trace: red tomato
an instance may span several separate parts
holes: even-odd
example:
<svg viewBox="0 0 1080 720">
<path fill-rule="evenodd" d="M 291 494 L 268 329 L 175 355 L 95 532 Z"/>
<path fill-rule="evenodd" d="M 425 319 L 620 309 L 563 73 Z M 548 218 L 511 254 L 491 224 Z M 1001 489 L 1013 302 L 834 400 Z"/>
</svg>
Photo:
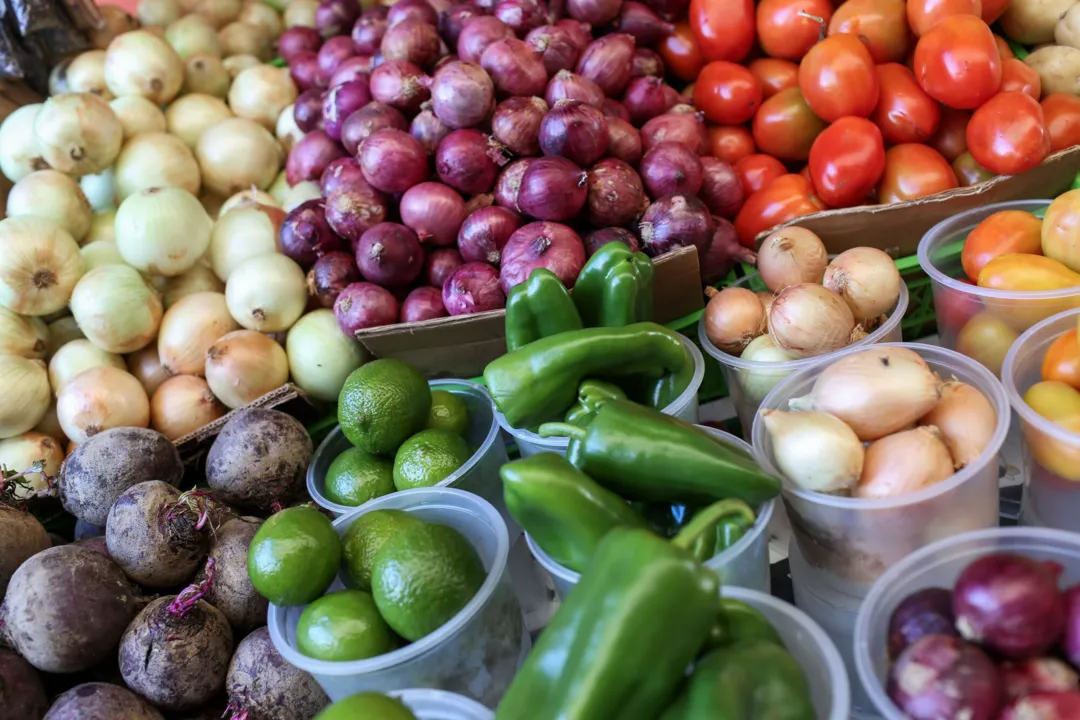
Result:
<svg viewBox="0 0 1080 720">
<path fill-rule="evenodd" d="M 780 161 L 768 155 L 756 154 L 745 157 L 735 164 L 735 169 L 739 177 L 746 196 L 766 187 L 776 179 L 787 173 L 786 169 Z"/>
<path fill-rule="evenodd" d="M 1076 145 L 1080 145 L 1080 97 L 1067 93 L 1052 93 L 1043 99 L 1041 103 L 1044 116 L 1044 121 L 1051 138 L 1051 151 L 1056 151 Z"/>
<path fill-rule="evenodd" d="M 1050 153 L 1051 139 L 1045 125 L 1042 110 L 1039 103 L 1026 94 L 1016 91 L 999 93 L 975 111 L 967 128 L 967 146 L 973 157 L 980 165 L 994 173 L 1013 175 L 1029 170 L 1039 164 Z"/>
<path fill-rule="evenodd" d="M 685 81 L 693 81 L 698 75 L 703 65 L 704 61 L 696 40 L 688 24 L 684 23 L 677 23 L 672 34 L 668 35 L 659 45 L 657 49 L 664 63 L 665 68 L 674 76 Z"/>
<path fill-rule="evenodd" d="M 962 109 L 973 109 L 979 107 L 996 93 L 1001 83 L 1001 61 L 992 32 L 980 18 L 972 15 L 952 15 L 943 19 L 919 39 L 914 55 L 915 75 L 921 86 L 931 97 L 950 107 Z"/>
<path fill-rule="evenodd" d="M 805 161 L 809 157 L 810 149 L 818 135 L 826 128 L 826 123 L 815 115 L 806 103 L 799 88 L 790 88 L 766 100 L 755 114 L 752 127 L 755 143 L 760 151 L 785 161 Z"/>
<path fill-rule="evenodd" d="M 966 151 L 952 162 L 952 167 L 960 186 L 969 186 L 984 182 L 993 178 L 995 174 L 985 169 L 976 162 L 969 152 Z"/>
<path fill-rule="evenodd" d="M 1038 102 L 1041 95 L 1041 79 L 1037 72 L 1026 65 L 1023 61 L 1014 58 L 1002 59 L 1002 79 L 999 92 L 1013 91 L 1022 92 L 1030 96 Z"/>
<path fill-rule="evenodd" d="M 941 20 L 952 15 L 969 14 L 977 17 L 981 15 L 982 4 L 981 0 L 908 0 L 907 7 L 907 17 L 909 25 L 916 36 L 922 36 Z"/>
<path fill-rule="evenodd" d="M 881 130 L 885 140 L 891 143 L 926 142 L 937 130 L 941 117 L 939 105 L 921 89 L 910 70 L 898 63 L 889 63 L 876 66 L 880 89 L 880 99 L 871 118 Z"/>
<path fill-rule="evenodd" d="M 756 152 L 754 141 L 750 130 L 743 126 L 714 126 L 708 128 L 709 141 L 708 145 L 710 154 L 733 165 L 743 158 Z"/>
<path fill-rule="evenodd" d="M 904 0 L 848 0 L 837 7 L 829 24 L 828 32 L 830 36 L 842 34 L 852 35 L 860 38 L 866 45 L 875 63 L 898 62 L 902 61 L 907 53 L 909 42 Z"/>
<path fill-rule="evenodd" d="M 944 285 L 935 284 L 933 289 L 935 314 L 937 318 L 939 331 L 943 330 L 949 335 L 953 337 L 975 316 L 981 311 L 982 305 L 979 297 L 973 294 L 953 289 Z M 972 286 L 976 284 L 964 279 L 957 279 L 957 282 Z"/>
<path fill-rule="evenodd" d="M 841 34 L 827 38 L 813 47 L 804 57 L 799 69 L 799 86 L 808 104 L 819 117 L 828 122 L 833 122 L 844 116 L 869 117 L 878 103 L 879 87 L 872 57 L 864 44 L 856 36 Z"/>
<path fill-rule="evenodd" d="M 812 180 L 810 172 L 810 168 L 809 165 L 804 165 L 798 174 L 812 184 Z"/>
<path fill-rule="evenodd" d="M 810 175 L 820 198 L 831 208 L 848 207 L 863 204 L 880 179 L 885 163 L 885 150 L 881 131 L 875 124 L 863 118 L 845 117 L 835 122 L 822 132 L 814 142 L 809 155 Z"/>
<path fill-rule="evenodd" d="M 815 16 L 822 19 L 827 27 L 833 13 L 831 0 L 761 0 L 757 6 L 756 15 L 757 39 L 763 51 L 770 57 L 793 60 L 799 60 L 819 41 L 823 27 L 821 22 L 809 16 Z"/>
<path fill-rule="evenodd" d="M 724 125 L 738 125 L 750 120 L 762 102 L 762 89 L 760 83 L 747 67 L 722 60 L 706 64 L 695 83 L 694 96 L 694 106 L 705 114 L 706 119 L 714 123 Z"/>
<path fill-rule="evenodd" d="M 966 129 L 972 115 L 971 111 L 959 110 L 947 107 L 941 107 L 941 121 L 940 119 L 937 132 L 929 144 L 949 161 L 954 160 L 967 151 Z"/>
<path fill-rule="evenodd" d="M 1003 61 L 1009 58 L 1015 58 L 1014 53 L 1006 40 L 1002 36 L 995 34 L 994 37 L 1000 56 Z M 990 25 L 990 20 L 986 22 Z"/>
<path fill-rule="evenodd" d="M 753 0 L 691 0 L 689 8 L 689 23 L 701 52 L 706 60 L 739 62 L 747 56 L 754 44 L 755 34 L 755 13 Z"/>
<path fill-rule="evenodd" d="M 777 178 L 767 187 L 749 196 L 737 216 L 734 224 L 741 244 L 752 249 L 757 235 L 775 226 L 801 216 L 817 212 L 826 209 L 824 204 L 814 193 L 812 184 L 802 175 L 788 174 Z"/>
<path fill-rule="evenodd" d="M 798 65 L 791 61 L 772 58 L 760 58 L 750 62 L 748 67 L 762 85 L 763 98 L 768 98 L 785 89 L 798 86 Z"/>
<path fill-rule="evenodd" d="M 885 168 L 877 189 L 879 203 L 884 204 L 897 203 L 924 197 L 958 187 L 957 179 L 947 159 L 931 147 L 922 144 L 910 143 L 893 146 L 885 154 Z"/>
<path fill-rule="evenodd" d="M 1008 9 L 1011 0 L 982 0 L 982 4 L 981 17 L 986 24 L 991 25 Z M 1010 50 L 1010 56 L 1012 55 Z"/>
</svg>

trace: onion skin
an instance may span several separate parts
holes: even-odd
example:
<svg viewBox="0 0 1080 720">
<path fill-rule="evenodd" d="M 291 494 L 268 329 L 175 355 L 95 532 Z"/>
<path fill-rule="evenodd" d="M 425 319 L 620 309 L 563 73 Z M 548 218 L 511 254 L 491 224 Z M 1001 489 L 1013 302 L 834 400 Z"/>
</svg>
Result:
<svg viewBox="0 0 1080 720">
<path fill-rule="evenodd" d="M 707 250 L 715 229 L 712 218 L 704 204 L 695 196 L 683 194 L 675 194 L 660 198 L 648 206 L 639 225 L 641 239 L 646 253 L 653 257 L 659 256 L 676 248 L 691 245 L 696 246 L 700 254 Z"/>
<path fill-rule="evenodd" d="M 888 632 L 888 651 L 890 659 L 896 659 L 905 649 L 918 640 L 927 635 L 959 635 L 954 626 L 955 620 L 952 610 L 952 591 L 942 588 L 926 588 L 910 595 L 901 602 L 890 616 Z"/>
<path fill-rule="evenodd" d="M 969 385 L 953 380 L 945 383 L 941 390 L 941 399 L 931 411 L 920 419 L 920 424 L 936 426 L 941 432 L 952 457 L 956 469 L 960 469 L 977 459 L 990 442 L 996 429 L 997 415 L 993 406 L 983 393 Z"/>
<path fill-rule="evenodd" d="M 588 192 L 586 210 L 589 223 L 595 227 L 624 226 L 635 222 L 641 215 L 646 204 L 645 193 L 641 178 L 633 168 L 621 160 L 610 158 L 599 160 L 588 172 Z"/>
<path fill-rule="evenodd" d="M 583 208 L 588 198 L 588 177 L 574 162 L 562 157 L 545 157 L 535 159 L 529 164 L 522 176 L 516 203 L 522 212 L 540 220 L 561 221 L 573 219 Z"/>
<path fill-rule="evenodd" d="M 584 246 L 577 234 L 568 226 L 552 222 L 534 222 L 520 228 L 512 234 L 503 250 L 500 274 L 500 282 L 504 293 L 509 293 L 514 286 L 525 281 L 534 269 L 542 267 L 551 271 L 568 287 L 572 287 L 585 262 Z"/>
<path fill-rule="evenodd" d="M 382 129 L 373 134 L 365 141 L 360 149 L 359 162 L 365 178 L 372 187 L 387 193 L 397 193 L 406 191 L 411 187 L 426 180 L 429 174 L 426 153 L 418 141 L 406 132 L 392 129 Z"/>
<path fill-rule="evenodd" d="M 356 155 L 362 142 L 373 133 L 385 128 L 389 128 L 404 131 L 409 130 L 409 122 L 401 111 L 394 107 L 382 102 L 374 101 L 348 116 L 342 127 L 342 143 L 349 154 Z"/>
<path fill-rule="evenodd" d="M 1069 720 L 1076 717 L 1080 717 L 1080 692 L 1037 692 L 1010 703 L 1001 713 L 998 720 Z"/>
<path fill-rule="evenodd" d="M 607 150 L 608 136 L 606 129 L 606 120 L 601 111 L 592 106 L 577 100 L 559 100 L 544 117 L 540 125 L 539 144 L 544 154 L 548 156 L 561 156 L 580 166 L 588 166 L 598 161 Z"/>
<path fill-rule="evenodd" d="M 423 251 L 415 233 L 406 226 L 395 223 L 380 223 L 364 233 L 356 247 L 356 263 L 363 277 L 369 281 L 385 286 L 403 286 L 413 282 L 419 275 L 423 266 Z"/>
<path fill-rule="evenodd" d="M 324 253 L 343 250 L 346 246 L 342 239 L 334 233 L 326 220 L 325 209 L 325 202 L 321 200 L 309 200 L 299 205 L 286 215 L 278 236 L 279 250 L 303 268 L 309 268 Z"/>
<path fill-rule="evenodd" d="M 607 152 L 608 156 L 621 160 L 634 167 L 638 166 L 643 156 L 643 151 L 640 132 L 627 121 L 614 117 L 607 117 L 606 120 L 609 138 Z"/>
<path fill-rule="evenodd" d="M 520 156 L 532 156 L 539 155 L 541 151 L 539 137 L 542 122 L 548 110 L 547 102 L 538 97 L 511 97 L 496 106 L 492 119 L 492 135 L 513 153 Z"/>
<path fill-rule="evenodd" d="M 422 67 L 430 67 L 440 56 L 440 40 L 435 26 L 413 18 L 407 18 L 397 23 L 389 26 L 380 45 L 381 54 L 387 61 L 398 60 L 406 60 Z"/>
<path fill-rule="evenodd" d="M 633 59 L 632 77 L 645 77 L 649 76 L 663 78 L 665 74 L 665 68 L 662 58 L 655 52 L 646 48 L 638 47 L 635 51 Z M 688 99 L 692 100 L 692 88 Z"/>
<path fill-rule="evenodd" d="M 678 193 L 683 194 L 696 195 L 701 188 L 703 175 L 702 166 L 698 157 L 683 145 L 675 142 L 664 142 L 654 145 L 644 156 L 639 166 L 646 190 L 651 198 L 658 198 Z"/>
<path fill-rule="evenodd" d="M 386 219 L 388 211 L 386 199 L 365 181 L 363 185 L 358 184 L 336 188 L 327 195 L 325 203 L 325 217 L 332 230 L 350 242 L 358 241 L 363 232 Z"/>
<path fill-rule="evenodd" d="M 680 142 L 697 155 L 704 155 L 707 144 L 706 129 L 701 117 L 692 112 L 676 112 L 681 106 L 677 106 L 664 114 L 653 118 L 642 126 L 641 133 L 643 148 L 646 152 L 658 143 L 668 141 Z"/>
<path fill-rule="evenodd" d="M 362 280 L 355 264 L 354 256 L 346 252 L 336 251 L 327 253 L 318 259 L 309 271 L 306 278 L 309 295 L 321 306 L 325 308 L 332 308 L 342 290 L 350 284 Z"/>
<path fill-rule="evenodd" d="M 1003 682 L 1006 701 L 1012 701 L 1033 693 L 1052 692 L 1080 692 L 1080 677 L 1074 669 L 1061 660 L 1051 657 L 1040 657 L 1017 663 L 1002 663 L 999 668 Z"/>
<path fill-rule="evenodd" d="M 541 55 L 548 75 L 553 76 L 558 72 L 564 70 L 572 71 L 576 65 L 581 51 L 568 30 L 552 25 L 545 25 L 530 30 L 524 40 Z"/>
<path fill-rule="evenodd" d="M 840 350 L 848 344 L 855 324 L 849 308 L 839 297 L 820 286 L 812 283 L 801 283 L 786 288 L 775 298 L 769 313 L 769 331 L 777 345 L 799 358 L 813 357 Z"/>
<path fill-rule="evenodd" d="M 600 247 L 612 242 L 618 242 L 624 244 L 633 252 L 641 252 L 641 247 L 638 238 L 628 230 L 618 227 L 610 227 L 595 230 L 587 235 L 583 241 L 587 257 L 591 257 Z"/>
<path fill-rule="evenodd" d="M 398 302 L 388 290 L 372 283 L 358 282 L 350 285 L 343 290 L 334 305 L 334 312 L 343 333 L 351 337 L 359 330 L 396 323 L 399 315 Z"/>
<path fill-rule="evenodd" d="M 739 287 L 729 287 L 719 291 L 709 287 L 705 294 L 710 298 L 704 314 L 706 335 L 713 344 L 728 353 L 737 355 L 742 352 L 750 341 L 765 332 L 765 318 L 764 309 L 758 297 L 753 291 Z"/>
<path fill-rule="evenodd" d="M 344 149 L 323 131 L 317 130 L 307 134 L 295 144 L 289 154 L 286 166 L 286 178 L 290 185 L 295 185 L 307 180 L 318 181 L 323 173 L 331 162 L 345 156 Z"/>
<path fill-rule="evenodd" d="M 456 269 L 445 282 L 442 289 L 442 302 L 449 314 L 453 316 L 495 310 L 505 307 L 505 293 L 500 287 L 499 273 L 491 266 L 485 263 L 467 263 Z"/>
<path fill-rule="evenodd" d="M 428 253 L 425 262 L 424 277 L 429 286 L 441 289 L 447 279 L 459 267 L 465 264 L 465 261 L 457 249 L 448 247 L 434 249 Z"/>
<path fill-rule="evenodd" d="M 513 211 L 503 207 L 493 206 L 478 210 L 467 217 L 461 227 L 457 239 L 457 245 L 463 259 L 468 262 L 483 262 L 496 266 L 500 264 L 502 251 L 512 234 L 523 225 L 521 218 Z"/>
<path fill-rule="evenodd" d="M 455 129 L 469 128 L 484 122 L 494 105 L 495 87 L 491 78 L 482 67 L 474 62 L 459 60 L 447 63 L 438 69 L 431 84 L 431 91 L 434 113 L 449 127 Z"/>
<path fill-rule="evenodd" d="M 373 99 L 391 106 L 403 112 L 410 113 L 418 111 L 422 104 L 431 98 L 426 77 L 418 66 L 405 60 L 394 60 L 382 63 L 371 72 L 369 87 Z"/>
<path fill-rule="evenodd" d="M 407 295 L 401 306 L 401 322 L 406 323 L 419 322 L 449 316 L 443 304 L 441 290 L 428 286 L 422 286 L 414 289 Z"/>
<path fill-rule="evenodd" d="M 535 158 L 523 158 L 514 161 L 509 164 L 499 173 L 494 190 L 495 201 L 498 205 L 512 210 L 516 212 L 521 212 L 518 202 L 518 198 L 522 179 L 526 170 L 533 162 Z"/>
<path fill-rule="evenodd" d="M 622 92 L 630 79 L 635 42 L 631 36 L 619 33 L 613 33 L 594 40 L 583 52 L 578 62 L 576 72 L 583 77 L 592 79 L 608 97 L 616 97 Z M 612 0 L 592 0 L 602 2 L 609 2 Z"/>
<path fill-rule="evenodd" d="M 736 172 L 730 164 L 713 157 L 699 157 L 702 169 L 702 183 L 697 195 L 713 215 L 733 221 L 744 203 L 745 197 L 744 190 Z"/>
<path fill-rule="evenodd" d="M 761 415 L 772 446 L 772 453 L 778 467 L 787 479 L 802 489 L 826 493 L 846 492 L 857 482 L 862 471 L 865 451 L 862 444 L 849 427 L 835 416 L 819 412 L 788 412 L 776 410 L 764 410 Z M 769 342 L 769 338 L 763 335 L 751 342 L 743 353 L 744 359 L 756 361 L 755 346 Z M 749 385 L 745 377 L 740 379 L 740 384 Z"/>
<path fill-rule="evenodd" d="M 494 185 L 498 170 L 498 166 L 492 156 L 488 138 L 478 131 L 470 129 L 460 129 L 449 133 L 439 145 L 435 159 L 436 172 L 441 181 L 464 195 L 473 195 L 490 191 Z"/>
<path fill-rule="evenodd" d="M 914 720 L 936 720 L 940 718 L 966 718 L 970 720 L 995 720 L 1002 704 L 1000 679 L 993 663 L 980 649 L 953 636 L 929 635 L 917 641 L 905 650 L 890 671 L 887 687 L 887 694 L 906 715 Z"/>
<path fill-rule="evenodd" d="M 582 77 L 567 70 L 561 70 L 554 75 L 547 84 L 544 96 L 549 106 L 554 106 L 559 100 L 568 99 L 579 100 L 598 109 L 602 109 L 606 98 L 602 89 L 591 79 Z"/>
<path fill-rule="evenodd" d="M 451 188 L 439 183 L 428 182 L 413 186 L 401 198 L 399 209 L 403 223 L 414 231 L 421 242 L 440 246 L 453 245 L 466 215 L 465 204 L 461 197 Z"/>
<path fill-rule="evenodd" d="M 859 498 L 888 498 L 920 490 L 938 483 L 953 475 L 952 459 L 938 429 L 933 426 L 927 425 L 889 435 L 870 444 L 866 451 L 863 471 L 858 485 L 853 492 L 853 496 Z"/>
<path fill-rule="evenodd" d="M 836 257 L 826 268 L 822 282 L 825 287 L 843 297 L 851 309 L 857 322 L 873 321 L 894 308 L 899 297 L 902 280 L 894 261 L 883 251 L 868 246 L 848 249 Z"/>
<path fill-rule="evenodd" d="M 408 129 L 411 135 L 418 140 L 427 154 L 433 155 L 442 141 L 451 130 L 429 107 L 429 103 L 425 103 L 421 112 L 414 117 Z"/>
<path fill-rule="evenodd" d="M 170 440 L 176 440 L 223 416 L 227 411 L 226 407 L 215 397 L 206 381 L 201 378 L 188 375 L 172 377 L 159 386 L 150 400 L 150 427 L 163 435 Z"/>
<path fill-rule="evenodd" d="M 489 16 L 481 16 L 467 21 L 460 32 L 457 43 L 457 54 L 462 61 L 478 63 L 487 47 L 498 40 L 514 37 L 513 31 L 504 23 L 497 18 Z"/>
<path fill-rule="evenodd" d="M 490 76 L 496 88 L 502 96 L 534 96 L 542 93 L 548 82 L 548 75 L 541 56 L 533 47 L 521 40 L 514 38 L 504 38 L 491 43 L 484 51 L 480 59 L 480 65 Z"/>
</svg>

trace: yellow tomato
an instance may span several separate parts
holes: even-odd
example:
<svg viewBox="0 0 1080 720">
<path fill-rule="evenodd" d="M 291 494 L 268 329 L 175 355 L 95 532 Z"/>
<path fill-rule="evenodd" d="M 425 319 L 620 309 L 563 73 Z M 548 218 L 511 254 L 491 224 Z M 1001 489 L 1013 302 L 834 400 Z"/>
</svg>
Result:
<svg viewBox="0 0 1080 720">
<path fill-rule="evenodd" d="M 990 311 L 983 311 L 971 318 L 957 335 L 956 350 L 961 353 L 976 360 L 999 376 L 1002 364 L 1007 353 L 1019 335 L 1009 325 Z"/>
<path fill-rule="evenodd" d="M 1061 423 L 1075 420 L 1080 423 L 1080 392 L 1067 383 L 1059 381 L 1041 381 L 1031 386 L 1024 394 L 1023 399 L 1036 413 L 1054 422 Z"/>
<path fill-rule="evenodd" d="M 1034 460 L 1047 471 L 1065 480 L 1076 482 L 1080 482 L 1080 418 L 1070 418 L 1056 423 L 1061 427 L 1076 435 L 1074 440 L 1062 440 L 1048 435 L 1025 422 L 1022 428 L 1022 433 L 1029 452 Z"/>
<path fill-rule="evenodd" d="M 1059 299 L 1036 300 L 1019 298 L 1015 300 L 987 299 L 986 304 L 1015 329 L 1021 331 L 1048 317 L 1080 305 L 1080 276 L 1058 261 L 1050 258 L 1031 254 L 1012 253 L 998 256 L 987 263 L 979 273 L 978 285 L 985 288 L 1018 293 L 1075 288 L 1075 294 Z"/>
</svg>

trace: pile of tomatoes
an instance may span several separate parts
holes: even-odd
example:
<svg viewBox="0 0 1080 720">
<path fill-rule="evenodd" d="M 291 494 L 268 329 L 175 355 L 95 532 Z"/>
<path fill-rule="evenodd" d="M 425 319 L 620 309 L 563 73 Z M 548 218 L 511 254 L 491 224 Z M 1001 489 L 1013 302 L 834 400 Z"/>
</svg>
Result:
<svg viewBox="0 0 1080 720">
<path fill-rule="evenodd" d="M 735 222 L 741 243 L 751 248 L 758 232 L 800 216 L 826 209 L 912 200 L 1000 175 L 1021 173 L 1041 163 L 1050 152 L 1080 143 L 1080 97 L 1059 93 L 1042 97 L 1039 75 L 1014 56 L 1005 40 L 989 28 L 1007 8 L 1010 0 L 850 0 L 834 7 L 830 0 L 720 0 L 691 0 L 688 19 L 663 44 L 660 51 L 670 74 L 692 83 L 685 92 L 709 122 L 711 153 L 735 166 L 748 197 Z"/>
</svg>

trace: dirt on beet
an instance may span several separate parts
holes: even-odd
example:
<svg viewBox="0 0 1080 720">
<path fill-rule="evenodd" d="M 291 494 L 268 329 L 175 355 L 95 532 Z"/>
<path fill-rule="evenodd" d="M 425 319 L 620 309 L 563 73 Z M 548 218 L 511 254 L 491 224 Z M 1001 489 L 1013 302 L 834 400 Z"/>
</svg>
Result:
<svg viewBox="0 0 1080 720">
<path fill-rule="evenodd" d="M 51 547 L 51 539 L 43 526 L 33 515 L 0 503 L 0 599 L 4 595 L 10 579 L 19 566 L 35 554 Z"/>
<path fill-rule="evenodd" d="M 13 720 L 39 720 L 45 713 L 49 706 L 49 701 L 41 678 L 36 670 L 15 652 L 0 649 L 0 707 L 3 711 L 3 717 Z"/>
<path fill-rule="evenodd" d="M 95 682 L 76 686 L 58 697 L 46 716 L 44 720 L 163 720 L 162 714 L 128 689 L 114 684 Z"/>
<path fill-rule="evenodd" d="M 226 688 L 232 707 L 238 710 L 248 710 L 250 718 L 261 720 L 309 720 L 330 704 L 330 700 L 315 680 L 309 674 L 294 667 L 284 660 L 274 647 L 267 628 L 263 627 L 253 632 L 239 644 L 229 666 Z"/>
<path fill-rule="evenodd" d="M 269 602 L 255 590 L 247 570 L 247 554 L 252 539 L 263 521 L 254 517 L 240 517 L 227 522 L 216 530 L 212 538 L 208 557 L 215 561 L 215 575 L 205 599 L 223 613 L 229 621 L 237 637 L 242 637 L 254 629 L 265 624 Z M 202 583 L 206 578 L 206 572 L 203 568 L 196 576 L 195 583 Z"/>
</svg>

